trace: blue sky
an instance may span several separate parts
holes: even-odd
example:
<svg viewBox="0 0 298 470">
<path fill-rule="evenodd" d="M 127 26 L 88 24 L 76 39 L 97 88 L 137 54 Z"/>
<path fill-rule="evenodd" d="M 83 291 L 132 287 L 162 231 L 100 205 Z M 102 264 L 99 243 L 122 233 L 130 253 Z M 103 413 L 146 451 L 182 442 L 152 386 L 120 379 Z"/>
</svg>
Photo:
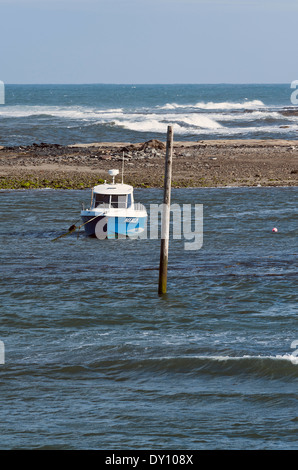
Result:
<svg viewBox="0 0 298 470">
<path fill-rule="evenodd" d="M 0 37 L 0 79 L 7 83 L 288 83 L 298 78 L 297 63 L 297 22 L 298 0 L 124 0 L 0 0 L 0 16 L 1 20 Z"/>
</svg>

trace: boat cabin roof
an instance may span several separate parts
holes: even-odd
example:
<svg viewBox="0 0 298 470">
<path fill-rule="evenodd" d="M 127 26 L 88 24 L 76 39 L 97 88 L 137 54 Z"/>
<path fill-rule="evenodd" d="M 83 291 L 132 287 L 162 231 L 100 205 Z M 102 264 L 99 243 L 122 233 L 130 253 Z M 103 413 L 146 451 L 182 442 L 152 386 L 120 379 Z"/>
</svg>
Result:
<svg viewBox="0 0 298 470">
<path fill-rule="evenodd" d="M 133 187 L 129 185 L 123 184 L 110 184 L 106 183 L 108 184 L 101 184 L 93 188 L 94 193 L 99 194 L 107 195 L 111 195 L 115 194 L 116 195 L 120 195 L 131 194 L 133 191 Z"/>
</svg>

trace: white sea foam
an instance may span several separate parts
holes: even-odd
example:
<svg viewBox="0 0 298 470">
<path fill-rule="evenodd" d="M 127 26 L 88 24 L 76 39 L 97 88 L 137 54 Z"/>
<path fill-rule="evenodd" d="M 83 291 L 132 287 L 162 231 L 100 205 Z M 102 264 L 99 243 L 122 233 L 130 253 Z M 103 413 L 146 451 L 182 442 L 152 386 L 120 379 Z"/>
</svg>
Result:
<svg viewBox="0 0 298 470">
<path fill-rule="evenodd" d="M 208 359 L 220 361 L 233 361 L 237 360 L 239 361 L 248 359 L 261 360 L 267 359 L 268 360 L 281 360 L 288 361 L 295 365 L 298 365 L 298 357 L 295 356 L 290 354 L 287 354 L 283 355 L 270 356 L 252 355 L 234 356 L 208 356 L 207 355 Z M 200 356 L 201 359 L 204 356 Z"/>
<path fill-rule="evenodd" d="M 122 120 L 116 120 L 114 121 L 114 125 L 122 127 L 129 130 L 140 132 L 147 132 L 166 133 L 167 131 L 167 124 L 163 122 L 161 122 L 155 119 L 150 119 L 152 120 L 147 119 L 147 120 L 138 121 Z"/>
<path fill-rule="evenodd" d="M 166 133 L 168 125 L 173 125 L 175 133 L 182 135 L 201 135 L 207 132 L 211 135 L 228 136 L 275 133 L 282 136 L 290 132 L 297 131 L 297 116 L 285 117 L 275 111 L 253 109 L 250 113 L 229 111 L 234 107 L 246 107 L 264 104 L 257 100 L 240 103 L 197 103 L 197 109 L 182 109 L 183 105 L 176 105 L 181 108 L 178 112 L 173 105 L 169 106 L 169 113 L 164 108 L 162 112 L 154 108 L 155 112 L 146 111 L 141 109 L 127 112 L 122 108 L 112 108 L 102 109 L 94 107 L 77 106 L 6 106 L 0 109 L 0 118 L 40 118 L 59 119 L 78 122 L 85 127 L 96 125 L 112 125 L 136 132 Z M 266 123 L 267 118 L 274 122 L 262 126 L 254 126 L 254 121 Z M 286 119 L 287 127 L 283 128 L 274 121 Z M 247 122 L 246 127 L 238 126 L 237 122 Z M 204 112 L 198 109 L 202 104 L 206 107 Z M 225 122 L 234 123 L 234 126 L 226 127 Z M 70 122 L 66 122 L 67 128 L 71 127 Z M 217 112 L 214 108 L 223 107 Z M 213 112 L 205 111 L 209 107 Z"/>
<path fill-rule="evenodd" d="M 263 111 L 255 111 L 247 113 L 243 112 L 244 113 L 219 113 L 207 114 L 212 119 L 216 119 L 220 121 L 250 121 L 272 119 L 277 119 L 281 120 L 284 119 L 284 116 L 277 112 Z"/>
<path fill-rule="evenodd" d="M 199 102 L 195 104 L 186 104 L 168 103 L 163 106 L 159 106 L 159 109 L 172 110 L 182 108 L 186 109 L 187 108 L 194 108 L 208 110 L 221 110 L 244 109 L 250 109 L 257 108 L 265 106 L 263 102 L 259 100 L 253 100 L 251 101 L 244 101 L 240 103 L 238 102 L 209 102 L 205 103 L 203 102 Z"/>
<path fill-rule="evenodd" d="M 114 125 L 117 125 L 130 130 L 141 132 L 151 132 L 166 133 L 168 125 L 173 125 L 175 132 L 179 134 L 191 133 L 203 130 L 213 130 L 222 128 L 223 126 L 210 118 L 199 114 L 166 114 L 168 115 L 152 114 L 143 115 L 137 114 L 131 114 L 129 115 L 123 115 L 121 120 L 117 119 L 113 120 Z"/>
<path fill-rule="evenodd" d="M 193 126 L 205 129 L 216 129 L 224 127 L 216 121 L 216 120 L 206 116 L 198 114 L 190 114 L 186 116 L 184 115 L 181 120 L 185 123 L 190 125 Z"/>
<path fill-rule="evenodd" d="M 269 355 L 248 355 L 236 356 L 214 355 L 205 355 L 199 354 L 201 355 L 192 355 L 180 357 L 178 358 L 183 359 L 197 359 L 201 360 L 222 362 L 245 361 L 253 360 L 260 361 L 264 360 L 281 361 L 291 362 L 294 365 L 298 365 L 298 357 L 292 354 L 276 355 L 275 356 Z M 160 360 L 166 359 L 168 360 L 173 359 L 177 359 L 177 357 L 167 356 L 163 356 L 165 357 L 160 357 Z"/>
<path fill-rule="evenodd" d="M 279 126 L 269 126 L 232 127 L 225 127 L 216 122 L 211 120 L 204 123 L 202 121 L 195 123 L 189 118 L 180 119 L 182 118 L 170 119 L 167 115 L 167 119 L 157 120 L 159 119 L 144 119 L 135 121 L 130 119 L 114 120 L 113 124 L 129 130 L 140 132 L 148 132 L 167 133 L 167 125 L 173 125 L 173 129 L 176 134 L 185 135 L 199 135 L 208 133 L 209 135 L 228 136 L 248 136 L 252 134 L 258 134 L 262 133 L 266 134 L 287 135 L 288 132 L 297 131 L 297 125 L 291 125 L 286 128 L 282 128 Z"/>
<path fill-rule="evenodd" d="M 241 127 L 225 127 L 218 129 L 216 129 L 212 132 L 219 135 L 238 136 L 236 135 L 248 136 L 252 134 L 256 134 L 258 135 L 263 134 L 267 134 L 286 135 L 290 132 L 295 132 L 298 130 L 297 125 L 289 125 L 289 127 L 283 128 L 278 125 L 261 126 Z"/>
<path fill-rule="evenodd" d="M 7 106 L 0 109 L 0 117 L 10 118 L 14 118 L 36 116 L 40 116 L 42 115 L 52 117 L 57 117 L 71 119 L 94 119 L 107 116 L 110 117 L 117 116 L 123 114 L 122 108 L 98 109 L 95 108 L 79 107 L 41 106 Z"/>
</svg>

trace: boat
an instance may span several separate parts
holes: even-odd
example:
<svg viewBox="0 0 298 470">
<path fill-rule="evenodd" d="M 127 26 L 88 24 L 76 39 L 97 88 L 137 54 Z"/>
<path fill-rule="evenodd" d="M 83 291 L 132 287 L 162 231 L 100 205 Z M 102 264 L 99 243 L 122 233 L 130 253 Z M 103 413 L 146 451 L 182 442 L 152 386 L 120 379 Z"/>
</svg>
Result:
<svg viewBox="0 0 298 470">
<path fill-rule="evenodd" d="M 109 238 L 107 239 L 134 237 L 138 237 L 144 232 L 147 222 L 147 212 L 145 206 L 139 203 L 134 203 L 134 190 L 133 186 L 123 183 L 123 174 L 121 183 L 115 183 L 115 179 L 119 172 L 118 168 L 107 171 L 112 178 L 112 183 L 105 182 L 92 188 L 90 209 L 82 207 L 81 216 L 86 235 L 102 239 Z"/>
</svg>

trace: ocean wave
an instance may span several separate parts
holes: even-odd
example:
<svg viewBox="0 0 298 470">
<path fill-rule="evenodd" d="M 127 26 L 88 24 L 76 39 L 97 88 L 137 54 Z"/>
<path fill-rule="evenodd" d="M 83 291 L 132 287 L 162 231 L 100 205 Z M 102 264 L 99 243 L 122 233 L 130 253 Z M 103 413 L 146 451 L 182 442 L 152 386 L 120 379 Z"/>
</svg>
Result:
<svg viewBox="0 0 298 470">
<path fill-rule="evenodd" d="M 200 135 L 208 133 L 214 136 L 228 137 L 241 135 L 242 136 L 259 135 L 266 134 L 287 135 L 291 132 L 296 132 L 298 129 L 297 124 L 284 127 L 277 126 L 277 125 L 237 127 L 226 127 L 215 121 L 210 120 L 209 122 L 205 121 L 205 123 L 201 122 L 201 125 L 192 123 L 190 119 L 184 117 L 184 121 L 180 118 L 175 120 L 167 118 L 166 120 L 149 119 L 141 121 L 119 120 L 114 120 L 113 125 L 129 130 L 137 132 L 146 132 L 166 134 L 168 125 L 172 125 L 175 133 L 181 135 Z"/>
<path fill-rule="evenodd" d="M 136 121 L 128 120 L 116 120 L 112 123 L 116 126 L 118 126 L 128 130 L 139 132 L 149 132 L 162 133 L 166 133 L 168 124 L 164 122 L 159 121 L 156 119 L 145 119 L 141 121 L 137 120 Z M 176 132 L 182 131 L 181 126 L 176 126 Z"/>
<path fill-rule="evenodd" d="M 65 376 L 65 374 L 76 375 L 83 373 L 91 373 L 95 372 L 117 377 L 125 375 L 140 376 L 140 374 L 169 375 L 181 375 L 189 377 L 197 377 L 200 375 L 210 375 L 214 377 L 227 376 L 234 376 L 255 377 L 267 380 L 273 380 L 298 378 L 298 357 L 289 354 L 272 356 L 247 355 L 239 356 L 226 356 L 222 355 L 206 356 L 202 355 L 194 356 L 189 356 L 141 358 L 102 358 L 99 360 L 89 355 L 92 353 L 88 350 L 88 355 L 84 354 L 84 361 L 81 356 L 82 352 L 71 361 L 60 361 L 57 363 L 54 355 L 51 359 L 47 355 L 44 359 L 40 356 L 36 357 L 39 365 L 38 369 L 45 367 L 49 376 L 52 374 Z M 21 368 L 18 373 L 13 366 L 14 375 L 23 375 L 27 373 Z"/>
<path fill-rule="evenodd" d="M 70 107 L 48 106 L 7 106 L 0 110 L 0 117 L 5 118 L 10 118 L 35 117 L 41 116 L 65 118 L 70 119 L 97 119 L 101 117 L 108 117 L 122 115 L 124 110 L 121 108 L 116 108 L 100 109 L 74 106 Z"/>
<path fill-rule="evenodd" d="M 297 131 L 297 117 L 286 118 L 276 111 L 271 111 L 267 109 L 260 110 L 254 109 L 250 112 L 241 111 L 232 113 L 232 105 L 237 107 L 245 105 L 238 103 L 210 103 L 205 103 L 205 109 L 213 107 L 213 112 L 200 112 L 198 108 L 202 103 L 197 104 L 197 109 L 182 110 L 183 105 L 176 105 L 182 109 L 167 113 L 164 106 L 163 112 L 155 110 L 127 110 L 120 108 L 97 109 L 96 107 L 72 106 L 68 107 L 50 106 L 7 106 L 0 110 L 0 118 L 33 118 L 38 125 L 39 119 L 43 126 L 47 118 L 55 126 L 55 119 L 59 119 L 59 127 L 62 119 L 69 130 L 75 125 L 85 128 L 91 126 L 110 126 L 138 133 L 147 133 L 166 134 L 168 125 L 172 125 L 176 134 L 183 136 L 200 135 L 208 133 L 213 136 L 225 137 L 242 135 L 244 136 L 269 134 L 284 135 Z M 246 107 L 263 104 L 257 100 L 244 102 Z M 223 107 L 217 113 L 215 107 Z"/>
<path fill-rule="evenodd" d="M 53 117 L 71 120 L 80 120 L 87 124 L 110 124 L 122 127 L 131 130 L 139 132 L 166 132 L 168 123 L 176 123 L 176 131 L 184 132 L 183 126 L 185 125 L 208 129 L 215 129 L 223 126 L 207 116 L 192 113 L 184 114 L 170 114 L 144 113 L 136 112 L 134 113 L 124 112 L 122 108 L 112 108 L 105 110 L 97 110 L 86 108 L 79 108 L 75 107 L 67 108 L 34 106 L 32 107 L 11 107 L 0 112 L 0 117 L 14 118 L 33 117 Z"/>
<path fill-rule="evenodd" d="M 215 119 L 215 117 L 213 118 L 198 114 L 190 114 L 186 116 L 180 116 L 178 119 L 183 121 L 184 123 L 192 126 L 201 128 L 206 129 L 218 129 L 223 127 L 222 125 L 218 123 Z M 175 117 L 172 117 L 172 121 L 173 119 Z"/>
<path fill-rule="evenodd" d="M 6 106 L 0 109 L 0 117 L 5 118 L 15 118 L 45 116 L 72 119 L 95 119 L 115 116 L 148 115 L 155 115 L 154 110 L 145 109 L 126 110 L 122 108 L 109 108 L 103 109 L 95 107 L 75 106 L 59 106 L 25 105 L 17 106 Z M 154 109 L 165 110 L 187 109 L 218 110 L 230 110 L 237 109 L 254 108 L 258 106 L 264 106 L 264 104 L 258 100 L 242 103 L 198 103 L 194 105 L 188 105 L 168 104 L 164 106 L 158 106 Z M 263 114 L 254 114 L 256 118 L 261 117 Z M 279 113 L 273 113 L 272 116 L 275 117 Z M 239 116 L 234 116 L 235 120 L 239 118 Z"/>
<path fill-rule="evenodd" d="M 209 102 L 205 103 L 203 102 L 199 102 L 195 104 L 186 104 L 168 103 L 162 106 L 158 106 L 159 109 L 172 110 L 182 108 L 192 108 L 208 110 L 219 110 L 246 109 L 257 108 L 265 106 L 263 102 L 259 100 L 255 100 L 247 101 L 249 100 L 241 102 Z"/>
<path fill-rule="evenodd" d="M 179 115 L 165 115 L 150 114 L 146 115 L 130 115 L 122 116 L 122 120 L 114 120 L 113 124 L 129 130 L 140 132 L 148 132 L 167 133 L 167 125 L 173 125 L 175 132 L 179 134 L 190 133 L 196 132 L 197 129 L 209 130 L 222 128 L 223 126 L 211 118 L 197 114 Z"/>
<path fill-rule="evenodd" d="M 242 136 L 247 137 L 252 136 L 256 136 L 255 139 L 259 136 L 268 134 L 270 135 L 283 136 L 287 136 L 294 131 L 296 135 L 298 130 L 297 124 L 293 125 L 287 125 L 286 127 L 282 127 L 279 125 L 255 126 L 229 127 L 224 127 L 211 130 L 210 128 L 209 133 L 213 135 L 217 135 L 222 137 L 226 136 L 230 137 L 235 136 Z M 201 130 L 197 130 L 196 134 L 201 134 L 204 132 Z"/>
<path fill-rule="evenodd" d="M 248 376 L 255 376 L 268 379 L 294 377 L 298 377 L 298 358 L 292 355 L 286 354 L 285 355 L 269 356 L 263 356 L 245 355 L 237 357 L 216 355 L 212 356 L 203 356 L 205 355 L 178 357 L 168 357 L 144 359 L 143 360 L 135 359 L 114 362 L 106 361 L 103 364 L 95 362 L 91 368 L 104 366 L 118 373 L 129 372 L 138 374 L 142 371 L 158 374 L 181 374 L 189 376 L 197 376 L 201 374 L 224 376 L 237 376 L 241 375 Z"/>
<path fill-rule="evenodd" d="M 220 121 L 248 121 L 246 122 L 255 121 L 270 121 L 274 122 L 275 120 L 279 120 L 284 121 L 285 117 L 278 112 L 268 111 L 262 110 L 264 111 L 253 111 L 250 113 L 243 112 L 235 113 L 213 113 L 207 115 L 212 119 L 216 119 Z"/>
</svg>

